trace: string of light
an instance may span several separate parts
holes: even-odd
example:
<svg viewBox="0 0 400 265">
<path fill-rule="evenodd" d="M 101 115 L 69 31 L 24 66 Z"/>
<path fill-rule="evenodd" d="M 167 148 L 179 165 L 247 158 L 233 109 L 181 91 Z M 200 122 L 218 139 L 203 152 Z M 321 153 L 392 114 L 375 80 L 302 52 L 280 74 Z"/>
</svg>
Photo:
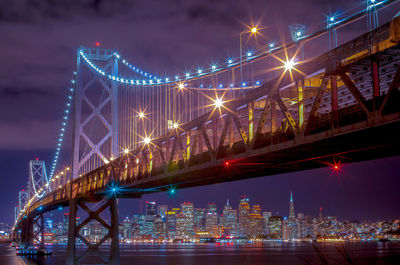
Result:
<svg viewBox="0 0 400 265">
<path fill-rule="evenodd" d="M 240 64 L 240 60 L 229 58 L 226 61 L 225 65 L 212 64 L 207 68 L 198 70 L 194 72 L 184 72 L 184 74 L 178 74 L 173 77 L 175 78 L 165 77 L 162 78 L 146 72 L 133 65 L 123 58 L 121 56 L 117 51 L 113 54 L 118 59 L 122 61 L 122 63 L 137 73 L 147 78 L 143 79 L 133 79 L 116 75 L 107 74 L 87 57 L 81 50 L 80 53 L 88 65 L 101 75 L 106 77 L 111 80 L 124 84 L 146 86 L 172 84 L 177 82 L 188 81 L 204 76 L 224 71 L 232 67 Z M 246 63 L 248 63 L 259 58 L 260 56 L 280 50 L 285 47 L 289 43 L 285 43 L 278 46 L 275 43 L 271 42 L 264 48 L 260 50 L 250 51 L 245 52 L 246 59 Z M 327 18 L 327 29 L 341 24 L 352 18 L 352 15 L 351 15 L 338 21 L 338 16 L 331 16 Z M 384 0 L 380 1 L 374 0 L 367 0 L 367 8 L 358 13 L 368 12 L 370 9 L 382 6 L 385 3 L 390 1 L 388 0 Z M 294 33 L 294 41 L 297 42 L 304 40 L 308 37 L 313 36 L 315 32 L 311 34 L 307 34 L 306 30 L 302 29 Z"/>
<path fill-rule="evenodd" d="M 66 101 L 61 124 L 59 131 L 57 142 L 56 151 L 54 155 L 49 176 L 49 181 L 53 178 L 55 170 L 56 170 L 58 160 L 60 155 L 61 149 L 66 131 L 67 126 L 72 106 L 74 92 L 76 85 L 76 72 L 74 72 L 73 77 L 71 81 L 71 85 L 68 91 L 67 98 L 66 96 Z"/>
</svg>

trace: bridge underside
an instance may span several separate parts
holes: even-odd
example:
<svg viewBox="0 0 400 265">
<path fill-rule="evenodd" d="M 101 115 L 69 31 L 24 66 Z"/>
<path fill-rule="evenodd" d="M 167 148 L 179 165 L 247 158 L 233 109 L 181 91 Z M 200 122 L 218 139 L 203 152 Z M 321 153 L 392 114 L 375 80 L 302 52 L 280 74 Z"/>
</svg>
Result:
<svg viewBox="0 0 400 265">
<path fill-rule="evenodd" d="M 245 153 L 212 162 L 213 166 L 200 167 L 182 171 L 180 175 L 147 178 L 145 183 L 126 187 L 127 191 L 138 189 L 152 189 L 157 186 L 156 192 L 169 189 L 172 184 L 179 188 L 185 188 L 251 178 L 281 174 L 330 166 L 339 161 L 343 164 L 400 155 L 400 116 L 396 114 L 392 116 L 394 120 L 382 125 L 365 128 L 367 121 L 345 127 L 324 132 L 301 139 L 297 139 L 277 145 L 271 145 L 272 139 L 263 147 L 251 152 L 251 155 Z M 351 130 L 351 133 L 346 133 L 346 130 Z M 357 126 L 359 130 L 353 131 Z M 121 196 L 129 195 L 129 192 Z"/>
</svg>

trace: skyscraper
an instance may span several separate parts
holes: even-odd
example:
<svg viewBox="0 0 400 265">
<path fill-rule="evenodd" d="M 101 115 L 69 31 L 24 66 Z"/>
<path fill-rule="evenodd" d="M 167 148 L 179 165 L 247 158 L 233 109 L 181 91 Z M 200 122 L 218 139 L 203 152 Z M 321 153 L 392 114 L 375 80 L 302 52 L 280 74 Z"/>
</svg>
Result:
<svg viewBox="0 0 400 265">
<path fill-rule="evenodd" d="M 269 219 L 272 215 L 272 213 L 270 212 L 263 212 L 263 218 L 264 228 L 264 232 L 266 235 L 269 234 Z"/>
<path fill-rule="evenodd" d="M 290 193 L 289 213 L 289 217 L 287 221 L 285 223 L 284 221 L 284 226 L 285 230 L 284 237 L 285 240 L 292 240 L 298 237 L 298 227 L 297 220 L 295 214 L 293 197 L 292 190 Z"/>
<path fill-rule="evenodd" d="M 295 212 L 293 198 L 292 190 L 290 193 L 290 199 L 289 214 L 289 219 L 293 219 L 297 218 L 295 216 Z"/>
<path fill-rule="evenodd" d="M 158 213 L 157 211 L 158 215 L 160 215 L 161 216 L 163 220 L 165 220 L 166 214 L 165 214 L 168 210 L 168 205 L 158 205 Z"/>
<path fill-rule="evenodd" d="M 263 219 L 261 215 L 261 209 L 260 205 L 255 205 L 252 207 L 252 211 L 249 215 L 249 233 L 251 237 L 256 237 L 262 235 L 263 229 Z"/>
<path fill-rule="evenodd" d="M 174 211 L 167 211 L 166 214 L 166 232 L 168 239 L 175 239 L 176 237 L 176 212 Z"/>
<path fill-rule="evenodd" d="M 154 217 L 157 213 L 156 212 L 156 202 L 152 201 L 146 201 L 146 216 L 150 216 Z"/>
<path fill-rule="evenodd" d="M 206 227 L 205 216 L 206 211 L 205 208 L 197 208 L 195 209 L 194 210 L 194 228 L 196 233 L 198 232 L 202 232 L 206 231 Z"/>
<path fill-rule="evenodd" d="M 240 236 L 244 237 L 248 237 L 249 235 L 249 228 L 250 222 L 249 218 L 250 210 L 249 198 L 245 197 L 247 196 L 242 196 L 240 201 L 238 209 L 239 221 L 239 232 Z"/>
<path fill-rule="evenodd" d="M 211 202 L 207 204 L 206 223 L 206 229 L 209 233 L 211 237 L 212 236 L 215 237 L 215 236 L 219 236 L 218 222 L 217 207 L 215 203 L 211 203 Z"/>
<path fill-rule="evenodd" d="M 270 238 L 275 239 L 280 239 L 282 236 L 282 221 L 283 221 L 281 216 L 271 216 L 269 219 L 269 226 Z"/>
<path fill-rule="evenodd" d="M 181 203 L 181 213 L 185 218 L 185 223 L 184 230 L 185 230 L 184 234 L 186 238 L 190 238 L 194 237 L 194 208 L 193 203 L 187 202 L 183 202 L 185 203 Z"/>
<path fill-rule="evenodd" d="M 237 236 L 237 210 L 232 209 L 228 199 L 223 211 L 222 224 L 224 231 L 224 235 L 227 236 Z"/>
</svg>

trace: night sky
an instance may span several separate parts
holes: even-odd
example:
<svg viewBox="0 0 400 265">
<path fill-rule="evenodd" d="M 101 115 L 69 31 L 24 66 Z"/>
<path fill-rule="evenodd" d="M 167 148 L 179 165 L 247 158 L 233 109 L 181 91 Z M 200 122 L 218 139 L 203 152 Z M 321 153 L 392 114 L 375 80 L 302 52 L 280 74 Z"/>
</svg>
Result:
<svg viewBox="0 0 400 265">
<path fill-rule="evenodd" d="M 184 70 L 194 65 L 203 64 L 232 55 L 237 55 L 239 50 L 239 33 L 249 25 L 257 23 L 264 28 L 262 32 L 265 37 L 245 45 L 256 46 L 270 41 L 287 37 L 289 23 L 300 23 L 308 26 L 312 32 L 324 26 L 326 15 L 337 11 L 348 15 L 366 4 L 364 0 L 256 0 L 146 0 L 140 1 L 118 0 L 111 1 L 91 0 L 51 1 L 29 0 L 0 1 L 0 202 L 0 222 L 13 222 L 13 208 L 17 203 L 17 191 L 26 187 L 29 160 L 38 157 L 49 164 L 55 149 L 57 132 L 70 79 L 76 63 L 76 49 L 80 46 L 93 46 L 96 41 L 100 41 L 102 47 L 116 49 L 137 66 L 162 75 Z M 400 183 L 400 157 L 384 159 L 345 165 L 340 175 L 332 174 L 329 168 L 307 171 L 189 189 L 178 191 L 176 198 L 169 198 L 167 194 L 155 194 L 144 196 L 143 200 L 151 200 L 176 206 L 183 201 L 192 201 L 196 207 L 205 207 L 208 201 L 218 202 L 219 211 L 228 198 L 236 208 L 241 195 L 248 195 L 252 203 L 261 203 L 262 209 L 288 216 L 289 192 L 293 190 L 296 211 L 316 215 L 321 205 L 326 215 L 335 215 L 342 219 L 374 220 L 382 218 L 400 218 L 400 196 L 398 191 Z M 351 28 L 339 31 L 339 38 L 348 40 L 366 30 L 366 24 L 365 19 Z M 139 211 L 139 199 L 121 200 L 121 217 Z M 400 5 L 396 4 L 380 13 L 381 22 L 386 21 L 400 10 Z M 60 161 L 68 161 L 71 143 L 67 141 Z"/>
</svg>

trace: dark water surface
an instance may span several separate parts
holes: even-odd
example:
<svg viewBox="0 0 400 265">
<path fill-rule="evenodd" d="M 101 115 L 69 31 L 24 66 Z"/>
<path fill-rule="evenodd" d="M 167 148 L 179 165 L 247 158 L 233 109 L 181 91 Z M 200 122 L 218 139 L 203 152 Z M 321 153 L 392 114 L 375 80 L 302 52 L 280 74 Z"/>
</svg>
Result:
<svg viewBox="0 0 400 265">
<path fill-rule="evenodd" d="M 267 242 L 269 243 L 245 244 L 222 244 L 217 243 L 201 244 L 179 244 L 139 245 L 121 246 L 121 264 L 126 265 L 130 264 L 141 265 L 149 264 L 154 265 L 221 265 L 225 264 L 234 265 L 282 264 L 323 264 L 320 260 L 317 253 L 312 245 L 307 243 L 281 243 Z M 330 264 L 352 264 L 347 262 L 337 250 L 338 247 L 344 246 L 354 264 L 400 264 L 400 242 L 388 242 L 384 243 L 371 242 L 367 243 L 323 244 L 316 245 Z M 28 264 L 61 265 L 65 264 L 65 259 L 66 247 L 62 246 L 49 246 L 53 251 L 53 255 L 49 257 L 41 257 L 36 259 L 32 259 L 24 257 L 17 257 L 15 254 L 15 249 L 6 244 L 0 245 L 0 265 Z M 83 264 L 100 264 L 102 260 L 92 254 Z"/>
</svg>

